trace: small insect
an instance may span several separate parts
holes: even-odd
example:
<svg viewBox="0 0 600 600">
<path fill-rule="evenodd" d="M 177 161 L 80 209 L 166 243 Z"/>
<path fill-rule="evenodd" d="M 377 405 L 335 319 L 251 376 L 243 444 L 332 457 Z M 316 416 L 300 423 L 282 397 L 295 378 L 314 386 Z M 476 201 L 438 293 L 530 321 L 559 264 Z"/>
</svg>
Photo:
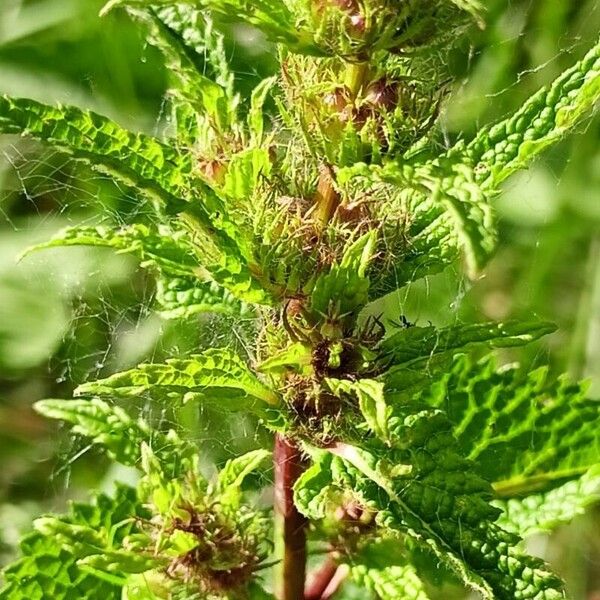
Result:
<svg viewBox="0 0 600 600">
<path fill-rule="evenodd" d="M 407 329 L 415 326 L 415 323 L 409 322 L 405 315 L 400 315 L 398 321 L 390 320 L 389 322 L 395 327 L 403 329 Z"/>
</svg>

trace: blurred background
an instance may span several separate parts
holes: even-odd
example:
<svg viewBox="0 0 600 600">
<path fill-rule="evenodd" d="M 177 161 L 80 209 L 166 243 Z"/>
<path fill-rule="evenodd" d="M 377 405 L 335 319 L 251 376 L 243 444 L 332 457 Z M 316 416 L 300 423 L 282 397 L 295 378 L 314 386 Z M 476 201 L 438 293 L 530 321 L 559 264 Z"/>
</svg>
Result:
<svg viewBox="0 0 600 600">
<path fill-rule="evenodd" d="M 113 221 L 129 222 L 145 209 L 136 199 L 107 179 L 37 144 L 6 136 L 0 139 L 0 564 L 12 558 L 19 535 L 40 512 L 62 509 L 68 498 L 84 498 L 88 489 L 107 489 L 116 478 L 127 479 L 130 474 L 116 472 L 106 459 L 33 413 L 30 405 L 39 398 L 68 397 L 75 385 L 146 360 L 156 360 L 215 342 L 228 327 L 223 321 L 161 322 L 151 311 L 153 284 L 130 258 L 90 249 L 53 250 L 17 260 L 22 250 L 74 222 L 97 223 L 108 214 Z M 453 321 L 539 317 L 557 322 L 559 332 L 529 347 L 504 357 L 532 367 L 547 362 L 555 373 L 566 371 L 576 378 L 590 378 L 592 396 L 600 396 L 600 118 L 589 119 L 576 135 L 563 142 L 526 172 L 509 180 L 496 204 L 502 232 L 499 250 L 480 281 L 467 282 L 452 269 L 386 298 L 385 310 L 391 317 L 402 313 L 412 322 L 442 325 Z M 107 114 L 126 126 L 152 133 L 163 127 L 167 77 L 159 55 L 145 43 L 143 34 L 119 11 L 99 20 L 100 0 L 0 0 L 0 93 L 31 97 L 43 101 L 73 103 Z M 472 136 L 478 126 L 512 112 L 536 89 L 551 80 L 585 53 L 600 31 L 600 4 L 598 0 L 570 2 L 551 0 L 487 0 L 486 30 L 476 31 L 449 57 L 459 82 L 441 120 L 447 140 Z M 530 549 L 548 560 L 566 577 L 573 600 L 600 599 L 600 511 L 596 509 L 550 537 L 529 540 Z M 175 416 L 208 442 L 208 454 L 217 461 L 254 446 L 261 434 L 251 422 L 226 420 L 217 414 L 196 415 L 182 413 Z M 254 31 L 235 26 L 229 53 L 247 85 L 274 71 L 273 52 Z"/>
</svg>

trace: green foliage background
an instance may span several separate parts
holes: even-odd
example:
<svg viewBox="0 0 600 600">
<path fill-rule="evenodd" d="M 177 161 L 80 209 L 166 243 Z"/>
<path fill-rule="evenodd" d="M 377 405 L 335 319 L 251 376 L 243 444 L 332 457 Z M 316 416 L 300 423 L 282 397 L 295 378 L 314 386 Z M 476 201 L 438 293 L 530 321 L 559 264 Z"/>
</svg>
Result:
<svg viewBox="0 0 600 600">
<path fill-rule="evenodd" d="M 193 322 L 185 325 L 160 322 L 148 309 L 153 286 L 128 258 L 97 249 L 58 249 L 14 262 L 20 251 L 70 223 L 91 222 L 106 209 L 126 223 L 139 208 L 126 191 L 40 146 L 14 138 L 0 147 L 0 233 L 0 561 L 10 558 L 20 531 L 45 509 L 62 509 L 68 496 L 84 495 L 88 488 L 110 489 L 116 479 L 125 480 L 132 475 L 109 468 L 105 460 L 65 434 L 58 445 L 55 426 L 32 413 L 32 402 L 45 397 L 68 397 L 76 384 L 148 360 L 208 346 L 224 330 L 223 323 L 209 323 L 201 334 Z M 386 298 L 380 310 L 426 324 L 444 325 L 450 319 L 477 320 L 538 317 L 556 322 L 560 330 L 545 340 L 502 356 L 502 361 L 517 360 L 532 367 L 548 359 L 553 369 L 592 379 L 592 396 L 600 389 L 600 120 L 588 121 L 584 133 L 570 137 L 523 174 L 511 179 L 496 206 L 501 218 L 501 244 L 483 279 L 472 285 L 450 270 Z M 98 109 L 126 126 L 151 132 L 168 125 L 162 110 L 167 79 L 160 58 L 126 16 L 118 11 L 102 20 L 96 17 L 102 0 L 3 0 L 0 4 L 0 92 L 51 102 L 58 100 Z M 489 0 L 487 26 L 451 57 L 452 67 L 463 79 L 451 98 L 443 120 L 450 141 L 506 114 L 542 85 L 548 83 L 584 53 L 600 30 L 599 1 L 563 2 L 549 0 Z M 567 580 L 574 599 L 594 598 L 600 591 L 600 515 L 598 508 L 549 539 L 534 537 L 530 551 L 544 555 Z M 194 435 L 208 438 L 207 451 L 217 462 L 253 446 L 253 422 L 227 419 L 215 412 L 198 417 L 185 413 L 164 416 L 185 423 Z M 247 74 L 249 84 L 272 71 L 271 49 L 256 32 L 232 25 L 235 42 L 229 49 L 237 69 Z"/>
</svg>

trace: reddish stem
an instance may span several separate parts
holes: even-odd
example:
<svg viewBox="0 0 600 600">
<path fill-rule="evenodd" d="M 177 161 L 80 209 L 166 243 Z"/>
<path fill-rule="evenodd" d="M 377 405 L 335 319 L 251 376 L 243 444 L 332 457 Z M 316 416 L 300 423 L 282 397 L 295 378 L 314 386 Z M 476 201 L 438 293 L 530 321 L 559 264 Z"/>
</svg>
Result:
<svg viewBox="0 0 600 600">
<path fill-rule="evenodd" d="M 338 570 L 339 566 L 332 556 L 330 555 L 325 560 L 318 570 L 312 573 L 306 586 L 304 596 L 304 600 L 322 600 L 326 592 L 329 588 Z"/>
<path fill-rule="evenodd" d="M 293 485 L 304 470 L 304 466 L 299 448 L 292 441 L 276 433 L 274 455 L 275 483 L 275 509 L 281 521 L 281 525 L 283 541 L 283 557 L 280 575 L 281 579 L 278 596 L 279 600 L 303 600 L 306 571 L 306 530 L 307 520 L 297 510 L 293 501 Z"/>
</svg>

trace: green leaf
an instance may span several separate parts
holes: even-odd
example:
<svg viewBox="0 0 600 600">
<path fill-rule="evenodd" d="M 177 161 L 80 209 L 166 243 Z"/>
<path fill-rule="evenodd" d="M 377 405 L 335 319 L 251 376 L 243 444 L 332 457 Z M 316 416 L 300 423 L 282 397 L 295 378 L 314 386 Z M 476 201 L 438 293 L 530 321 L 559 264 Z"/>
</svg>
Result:
<svg viewBox="0 0 600 600">
<path fill-rule="evenodd" d="M 270 174 L 271 166 L 268 150 L 264 148 L 251 148 L 233 155 L 227 166 L 222 186 L 219 186 L 219 190 L 223 195 L 232 200 L 244 201 L 248 202 L 253 196 L 254 191 L 262 179 L 266 178 Z"/>
<path fill-rule="evenodd" d="M 228 262 L 236 265 L 234 273 L 239 274 L 246 265 L 241 256 L 239 232 L 229 219 L 221 199 L 194 174 L 193 154 L 189 152 L 181 153 L 173 147 L 165 145 L 156 139 L 143 134 L 130 132 L 109 119 L 92 112 L 73 107 L 49 106 L 27 99 L 10 98 L 3 95 L 0 99 L 0 133 L 20 134 L 46 142 L 64 151 L 119 180 L 148 197 L 160 212 L 177 213 L 185 212 L 187 220 L 205 233 L 213 243 L 218 242 L 218 249 L 228 253 Z"/>
<path fill-rule="evenodd" d="M 378 540 L 366 545 L 356 553 L 352 553 L 345 562 L 349 565 L 351 578 L 359 585 L 373 593 L 381 600 L 429 600 L 422 582 L 414 568 L 398 550 L 399 542 L 396 538 L 388 540 Z"/>
<path fill-rule="evenodd" d="M 181 471 L 187 460 L 191 460 L 195 452 L 193 448 L 181 440 L 173 430 L 165 434 L 152 428 L 142 419 L 134 420 L 120 407 L 108 404 L 97 398 L 90 400 L 42 400 L 33 405 L 36 411 L 48 418 L 61 420 L 70 424 L 74 433 L 91 439 L 92 443 L 104 447 L 115 460 L 125 465 L 139 467 L 141 459 L 141 443 L 151 444 L 156 450 L 164 467 L 173 475 Z"/>
<path fill-rule="evenodd" d="M 497 509 L 487 504 L 492 492 L 488 484 L 472 472 L 470 463 L 458 456 L 449 424 L 441 414 L 406 407 L 401 411 L 397 411 L 389 421 L 395 425 L 392 434 L 397 445 L 395 451 L 371 444 L 368 449 L 339 443 L 329 448 L 338 464 L 334 470 L 338 475 L 336 485 L 357 495 L 363 505 L 377 512 L 376 522 L 383 532 L 405 534 L 435 555 L 437 559 L 456 573 L 465 584 L 489 600 L 503 600 L 544 598 L 549 600 L 564 598 L 561 580 L 551 573 L 541 560 L 523 554 L 517 549 L 518 537 L 504 531 L 493 522 L 498 516 Z"/>
<path fill-rule="evenodd" d="M 211 392 L 220 390 L 228 395 L 237 392 L 253 397 L 269 404 L 275 404 L 279 402 L 277 394 L 258 379 L 242 361 L 239 357 L 225 350 L 212 349 L 198 355 L 193 355 L 188 358 L 167 360 L 165 364 L 141 364 L 137 368 L 110 376 L 108 378 L 83 384 L 75 390 L 75 395 L 109 395 L 116 394 L 128 396 L 135 396 L 150 391 L 173 391 L 181 394 L 206 392 L 210 396 Z"/>
<path fill-rule="evenodd" d="M 216 492 L 219 502 L 235 507 L 239 505 L 241 497 L 241 487 L 245 478 L 259 467 L 266 459 L 271 457 L 271 452 L 266 450 L 259 449 L 254 451 L 249 452 L 239 457 L 229 460 L 221 470 L 218 475 L 216 486 Z"/>
<path fill-rule="evenodd" d="M 253 90 L 251 95 L 250 106 L 248 117 L 248 126 L 251 136 L 251 144 L 254 146 L 259 146 L 263 143 L 264 123 L 264 107 L 266 99 L 272 88 L 276 85 L 277 81 L 276 77 L 270 77 L 260 82 Z"/>
<path fill-rule="evenodd" d="M 386 443 L 390 442 L 388 427 L 388 422 L 391 410 L 387 405 L 384 395 L 384 383 L 370 379 L 360 379 L 356 381 L 326 379 L 327 383 L 334 394 L 338 395 L 342 393 L 356 396 L 359 403 L 359 408 L 370 430 L 378 437 Z"/>
<path fill-rule="evenodd" d="M 204 66 L 204 61 L 189 44 L 184 36 L 190 31 L 192 23 L 201 24 L 206 33 L 210 33 L 199 11 L 189 10 L 184 13 L 191 20 L 185 26 L 181 21 L 182 6 L 174 10 L 143 10 L 129 9 L 130 14 L 147 25 L 149 30 L 148 40 L 165 55 L 167 68 L 178 80 L 178 94 L 186 100 L 196 115 L 205 113 L 217 130 L 225 134 L 236 122 L 236 112 L 239 98 L 228 94 L 228 90 L 202 74 L 200 68 Z"/>
<path fill-rule="evenodd" d="M 48 106 L 32 100 L 0 96 L 0 133 L 25 135 L 51 144 L 90 164 L 94 168 L 100 170 L 138 190 L 157 203 L 175 211 L 181 210 L 184 198 L 190 196 L 189 175 L 192 167 L 191 156 L 180 154 L 173 148 L 163 144 L 156 139 L 140 133 L 133 133 L 121 127 L 106 117 L 70 106 Z"/>
<path fill-rule="evenodd" d="M 185 3 L 179 2 L 173 5 L 157 8 L 158 3 L 153 3 L 156 7 L 151 9 L 158 19 L 172 32 L 176 34 L 181 44 L 185 45 L 188 55 L 192 53 L 192 61 L 197 66 L 201 64 L 203 68 L 202 74 L 214 80 L 226 93 L 229 98 L 234 98 L 234 75 L 230 68 L 225 47 L 224 36 L 214 28 L 212 21 L 206 11 Z"/>
<path fill-rule="evenodd" d="M 525 372 L 513 366 L 497 369 L 491 356 L 477 363 L 465 356 L 457 358 L 451 368 L 422 397 L 427 403 L 444 409 L 455 427 L 455 434 L 463 454 L 474 461 L 474 468 L 493 483 L 497 494 L 506 498 L 554 485 L 562 480 L 580 476 L 600 460 L 600 432 L 597 425 L 600 414 L 600 402 L 586 398 L 586 386 L 573 383 L 563 376 L 556 380 L 549 378 L 547 367 Z"/>
<path fill-rule="evenodd" d="M 470 276 L 475 276 L 487 262 L 496 245 L 496 227 L 489 194 L 485 193 L 476 181 L 473 170 L 455 158 L 442 157 L 428 163 L 418 164 L 391 161 L 381 166 L 359 164 L 339 172 L 338 177 L 343 184 L 354 186 L 377 199 L 377 213 L 373 216 L 383 222 L 384 236 L 393 246 L 387 251 L 398 257 L 390 264 L 391 273 L 386 276 L 396 287 L 442 269 L 463 253 Z"/>
<path fill-rule="evenodd" d="M 379 345 L 380 360 L 391 367 L 391 371 L 385 376 L 392 387 L 396 378 L 403 378 L 403 369 L 425 367 L 438 356 L 469 348 L 479 343 L 492 348 L 511 347 L 524 345 L 554 331 L 556 327 L 551 323 L 540 321 L 527 322 L 509 321 L 504 323 L 491 322 L 466 325 L 456 325 L 438 329 L 432 326 L 426 327 L 412 327 L 401 329 L 384 339 Z M 437 364 L 433 361 L 433 368 Z"/>
<path fill-rule="evenodd" d="M 600 465 L 596 465 L 578 479 L 570 481 L 546 492 L 529 495 L 523 498 L 513 498 L 503 501 L 495 501 L 494 504 L 503 510 L 498 522 L 502 528 L 523 537 L 538 533 L 548 533 L 560 525 L 568 523 L 577 516 L 583 514 L 587 508 L 600 502 Z"/>
<path fill-rule="evenodd" d="M 333 265 L 329 271 L 319 276 L 316 281 L 311 296 L 311 309 L 320 315 L 326 315 L 332 318 L 340 318 L 353 315 L 367 303 L 370 280 L 367 276 L 367 269 L 375 254 L 377 238 L 377 231 L 370 231 L 359 238 L 346 250 L 340 262 Z"/>
<path fill-rule="evenodd" d="M 332 485 L 335 477 L 331 470 L 334 465 L 332 455 L 326 452 L 313 451 L 310 453 L 314 463 L 302 473 L 294 485 L 294 503 L 298 510 L 309 519 L 317 521 L 326 518 L 328 508 L 331 504 Z"/>
<path fill-rule="evenodd" d="M 196 278 L 184 277 L 169 278 L 158 277 L 155 300 L 159 308 L 159 313 L 163 318 L 170 319 L 188 318 L 199 313 L 213 313 L 229 315 L 240 317 L 253 317 L 253 311 L 251 307 L 235 298 L 228 290 L 213 282 L 203 282 Z"/>
<path fill-rule="evenodd" d="M 272 41 L 283 43 L 292 48 L 299 51 L 319 54 L 307 32 L 299 31 L 293 14 L 285 3 L 280 0 L 184 0 L 184 2 L 216 13 L 224 20 L 243 20 L 260 29 Z M 137 6 L 146 7 L 172 4 L 172 0 L 111 0 L 104 8 L 101 14 L 105 14 L 113 8 L 121 6 Z"/>
<path fill-rule="evenodd" d="M 94 227 L 82 226 L 69 227 L 59 232 L 51 239 L 29 248 L 24 252 L 23 256 L 35 251 L 56 247 L 73 246 L 89 246 L 113 248 L 120 253 L 129 253 L 134 254 L 144 268 L 151 267 L 172 276 L 190 276 L 199 265 L 193 247 L 186 238 L 186 234 L 182 231 L 174 232 L 164 227 L 154 230 L 144 225 L 138 224 L 118 228 L 116 227 L 98 226 Z"/>
<path fill-rule="evenodd" d="M 83 550 L 83 555 L 73 553 L 82 550 L 83 544 L 77 541 L 73 544 L 65 541 L 64 536 L 48 536 L 37 531 L 25 537 L 21 543 L 21 557 L 4 569 L 5 586 L 0 591 L 0 599 L 5 600 L 77 600 L 81 598 L 102 598 L 108 600 L 121 600 L 121 587 L 97 577 L 88 570 L 79 566 L 78 561 L 89 553 Z M 103 495 L 97 496 L 91 505 L 73 504 L 69 514 L 54 521 L 54 525 L 64 531 L 85 531 L 87 536 L 93 536 L 108 544 L 119 544 L 136 529 L 136 519 L 148 517 L 139 504 L 135 490 L 124 486 L 118 486 L 114 498 Z"/>
<path fill-rule="evenodd" d="M 295 342 L 261 362 L 257 369 L 261 372 L 268 373 L 282 373 L 289 369 L 301 371 L 306 367 L 310 366 L 312 361 L 312 349 L 309 345 L 299 342 Z"/>
<path fill-rule="evenodd" d="M 552 85 L 542 89 L 533 96 L 511 117 L 494 125 L 482 129 L 474 140 L 465 147 L 461 144 L 449 152 L 451 156 L 463 154 L 475 168 L 477 181 L 485 188 L 495 188 L 505 179 L 514 172 L 525 167 L 540 153 L 563 138 L 567 132 L 577 126 L 596 104 L 600 98 L 600 41 L 586 55 L 583 59 L 559 76 Z"/>
</svg>

